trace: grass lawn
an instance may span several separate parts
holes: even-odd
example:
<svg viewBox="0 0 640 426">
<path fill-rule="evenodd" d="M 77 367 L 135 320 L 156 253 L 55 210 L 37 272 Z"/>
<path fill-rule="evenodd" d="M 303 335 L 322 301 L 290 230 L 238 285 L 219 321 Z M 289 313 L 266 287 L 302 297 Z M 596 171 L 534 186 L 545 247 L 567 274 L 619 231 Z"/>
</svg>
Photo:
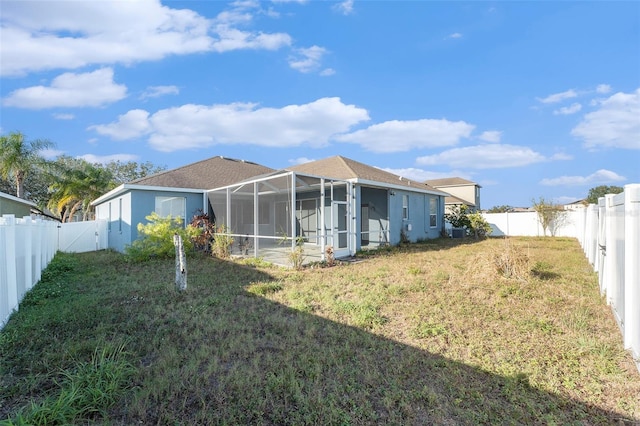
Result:
<svg viewBox="0 0 640 426">
<path fill-rule="evenodd" d="M 588 264 L 576 240 L 559 238 L 511 238 L 479 241 L 438 240 L 359 254 L 360 262 L 296 271 L 255 262 L 231 262 L 197 256 L 188 260 L 188 289 L 179 295 L 174 289 L 174 260 L 156 260 L 135 265 L 116 253 L 59 254 L 0 334 L 0 417 L 7 424 L 241 424 L 288 425 L 437 424 L 631 424 L 640 421 L 640 376 L 629 354 L 623 350 L 620 332 L 598 289 L 597 277 Z"/>
</svg>

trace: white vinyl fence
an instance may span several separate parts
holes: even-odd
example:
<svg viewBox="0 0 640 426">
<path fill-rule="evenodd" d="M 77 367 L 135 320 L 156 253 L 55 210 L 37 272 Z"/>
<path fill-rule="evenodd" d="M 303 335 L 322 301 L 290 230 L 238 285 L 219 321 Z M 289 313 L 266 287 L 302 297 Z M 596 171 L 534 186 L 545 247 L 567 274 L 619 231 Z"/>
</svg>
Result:
<svg viewBox="0 0 640 426">
<path fill-rule="evenodd" d="M 640 184 L 625 185 L 623 193 L 600 198 L 598 205 L 592 204 L 580 209 L 567 211 L 554 230 L 555 236 L 574 237 L 578 239 L 588 260 L 598 274 L 600 290 L 610 305 L 622 332 L 625 347 L 629 349 L 640 368 Z M 544 235 L 536 212 L 483 214 L 484 218 L 491 224 L 493 236 L 540 236 Z"/>
<path fill-rule="evenodd" d="M 93 251 L 107 248 L 107 221 L 96 221 L 61 224 L 57 222 L 26 217 L 17 219 L 12 215 L 5 215 L 0 218 L 0 328 L 2 328 L 10 315 L 18 306 L 24 295 L 40 280 L 42 271 L 49 263 L 57 251 L 72 252 L 80 252 Z"/>
</svg>

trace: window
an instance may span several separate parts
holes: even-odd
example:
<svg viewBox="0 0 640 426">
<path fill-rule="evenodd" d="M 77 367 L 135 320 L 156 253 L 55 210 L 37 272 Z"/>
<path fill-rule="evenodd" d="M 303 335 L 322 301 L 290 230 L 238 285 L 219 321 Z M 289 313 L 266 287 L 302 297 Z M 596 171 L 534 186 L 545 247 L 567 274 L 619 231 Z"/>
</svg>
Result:
<svg viewBox="0 0 640 426">
<path fill-rule="evenodd" d="M 437 227 L 437 219 L 438 203 L 438 199 L 435 197 L 429 197 L 429 222 L 430 227 Z"/>
<path fill-rule="evenodd" d="M 402 218 L 405 220 L 409 219 L 409 211 L 408 213 L 409 207 L 409 196 L 407 195 L 403 195 L 402 198 Z"/>
<path fill-rule="evenodd" d="M 161 217 L 165 217 L 170 216 L 173 218 L 179 217 L 185 220 L 186 216 L 186 197 L 166 197 L 156 196 L 155 199 L 155 212 Z"/>
</svg>

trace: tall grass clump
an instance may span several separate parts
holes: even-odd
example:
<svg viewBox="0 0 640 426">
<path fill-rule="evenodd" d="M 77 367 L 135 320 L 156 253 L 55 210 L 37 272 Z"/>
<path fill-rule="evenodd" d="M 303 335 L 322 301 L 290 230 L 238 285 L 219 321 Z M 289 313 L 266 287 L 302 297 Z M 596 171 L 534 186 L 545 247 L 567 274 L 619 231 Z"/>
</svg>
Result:
<svg viewBox="0 0 640 426">
<path fill-rule="evenodd" d="M 509 239 L 505 239 L 505 245 L 495 253 L 493 257 L 493 261 L 497 272 L 502 276 L 509 279 L 513 279 L 525 281 L 529 278 L 531 269 L 529 263 L 529 257 L 524 251 L 522 247 L 510 243 Z"/>
<path fill-rule="evenodd" d="M 62 379 L 59 383 L 59 392 L 55 395 L 51 395 L 40 401 L 32 401 L 20 410 L 14 419 L 9 419 L 1 423 L 6 426 L 17 425 L 56 425 L 84 423 L 88 420 L 95 420 L 106 417 L 108 413 L 108 409 L 118 402 L 129 388 L 129 379 L 136 370 L 125 358 L 124 345 L 114 347 L 106 347 L 100 350 L 96 349 L 89 362 L 77 362 L 73 368 L 61 372 Z"/>
</svg>

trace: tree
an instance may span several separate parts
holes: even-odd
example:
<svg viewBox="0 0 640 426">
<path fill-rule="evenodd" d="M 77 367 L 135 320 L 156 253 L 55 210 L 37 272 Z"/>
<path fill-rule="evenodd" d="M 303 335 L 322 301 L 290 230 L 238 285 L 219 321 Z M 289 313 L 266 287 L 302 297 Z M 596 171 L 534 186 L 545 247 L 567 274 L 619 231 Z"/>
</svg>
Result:
<svg viewBox="0 0 640 426">
<path fill-rule="evenodd" d="M 487 213 L 502 213 L 509 212 L 513 210 L 513 207 L 508 205 L 502 205 L 498 206 L 495 206 L 488 210 L 487 209 Z"/>
<path fill-rule="evenodd" d="M 456 205 L 451 208 L 449 213 L 445 213 L 444 218 L 451 224 L 453 228 L 469 228 L 470 224 L 467 214 L 468 214 L 469 210 L 468 206 L 464 205 Z"/>
<path fill-rule="evenodd" d="M 168 168 L 164 166 L 157 166 L 150 162 L 139 163 L 132 161 L 125 162 L 117 161 L 112 161 L 102 166 L 112 174 L 114 180 L 117 185 L 130 182 L 144 177 L 164 171 Z"/>
<path fill-rule="evenodd" d="M 543 228 L 543 232 L 546 237 L 548 231 L 551 236 L 555 236 L 556 231 L 560 228 L 566 219 L 566 211 L 561 205 L 554 204 L 550 201 L 546 200 L 541 196 L 538 201 L 534 200 L 532 201 L 534 209 L 537 213 L 540 222 Z"/>
<path fill-rule="evenodd" d="M 615 186 L 610 186 L 602 185 L 590 189 L 587 196 L 586 200 L 587 204 L 598 204 L 598 198 L 603 197 L 607 194 L 618 194 L 624 191 L 623 187 Z"/>
<path fill-rule="evenodd" d="M 83 220 L 87 220 L 91 211 L 90 202 L 117 186 L 111 173 L 104 168 L 94 165 L 83 160 L 66 157 L 59 157 L 53 170 L 57 175 L 50 186 L 51 196 L 48 207 L 59 214 L 63 222 L 70 222 L 77 211 L 82 209 L 83 215 Z"/>
<path fill-rule="evenodd" d="M 53 143 L 47 140 L 39 139 L 30 141 L 26 141 L 25 136 L 19 132 L 12 132 L 7 136 L 0 136 L 0 175 L 4 179 L 13 179 L 16 186 L 16 196 L 20 198 L 25 198 L 25 180 L 27 176 L 39 167 L 46 163 L 46 160 L 41 156 L 40 152 L 44 149 L 53 147 Z"/>
</svg>

